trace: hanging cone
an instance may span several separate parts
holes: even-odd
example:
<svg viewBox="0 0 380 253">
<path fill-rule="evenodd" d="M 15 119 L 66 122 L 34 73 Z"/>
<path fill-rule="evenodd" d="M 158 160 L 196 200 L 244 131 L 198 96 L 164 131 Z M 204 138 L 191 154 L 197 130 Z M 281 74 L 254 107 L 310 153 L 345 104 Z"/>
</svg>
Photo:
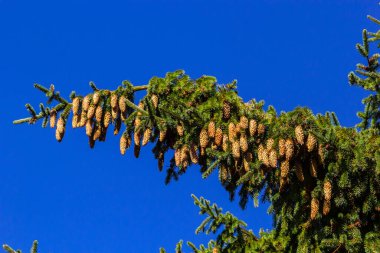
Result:
<svg viewBox="0 0 380 253">
<path fill-rule="evenodd" d="M 178 124 L 176 128 L 177 130 L 178 135 L 182 137 L 184 134 L 184 129 L 182 125 L 180 124 Z"/>
<path fill-rule="evenodd" d="M 236 137 L 236 133 L 235 124 L 231 122 L 230 122 L 228 126 L 228 133 L 229 141 L 232 142 L 234 141 Z"/>
<path fill-rule="evenodd" d="M 200 133 L 200 144 L 201 148 L 206 148 L 208 144 L 209 139 L 208 138 L 208 134 L 206 130 L 204 129 L 202 129 Z"/>
<path fill-rule="evenodd" d="M 84 127 L 86 125 L 87 119 L 87 113 L 84 111 L 81 112 L 81 113 L 79 125 L 80 127 Z"/>
<path fill-rule="evenodd" d="M 215 136 L 216 127 L 215 129 L 215 123 L 214 121 L 210 121 L 208 125 L 208 134 L 209 138 L 214 138 Z"/>
<path fill-rule="evenodd" d="M 304 180 L 303 168 L 301 162 L 297 161 L 295 165 L 296 171 L 296 175 L 299 181 L 301 182 L 305 181 Z"/>
<path fill-rule="evenodd" d="M 269 167 L 270 163 L 269 162 L 269 156 L 268 151 L 264 148 L 262 152 L 262 161 L 265 166 Z"/>
<path fill-rule="evenodd" d="M 269 163 L 270 167 L 275 168 L 277 167 L 277 153 L 273 148 L 269 153 Z"/>
<path fill-rule="evenodd" d="M 177 148 L 174 153 L 175 164 L 178 168 L 181 164 L 181 149 L 179 148 Z"/>
<path fill-rule="evenodd" d="M 240 124 L 241 128 L 245 130 L 248 129 L 249 125 L 247 117 L 243 116 L 241 116 L 240 119 Z"/>
<path fill-rule="evenodd" d="M 310 216 L 311 220 L 314 220 L 316 217 L 319 211 L 319 200 L 315 198 L 312 198 L 311 203 L 311 211 Z"/>
<path fill-rule="evenodd" d="M 97 91 L 96 91 L 93 96 L 93 103 L 95 106 L 99 103 L 100 97 L 100 93 Z"/>
<path fill-rule="evenodd" d="M 331 200 L 332 192 L 332 186 L 331 182 L 327 180 L 327 181 L 324 182 L 323 189 L 324 193 L 324 197 L 326 201 L 330 201 Z"/>
<path fill-rule="evenodd" d="M 224 183 L 228 180 L 229 176 L 228 170 L 226 166 L 224 165 L 226 164 L 221 164 L 219 170 L 219 180 L 223 183 Z"/>
<path fill-rule="evenodd" d="M 314 158 L 313 160 L 312 158 L 310 166 L 310 175 L 315 178 L 317 177 L 317 166 L 318 168 L 317 163 Z"/>
<path fill-rule="evenodd" d="M 111 112 L 112 118 L 112 119 L 116 119 L 119 115 L 120 112 L 117 106 L 116 108 L 112 108 Z"/>
<path fill-rule="evenodd" d="M 55 137 L 58 142 L 61 142 L 63 138 L 64 134 L 64 133 L 65 132 L 61 133 L 58 131 L 58 127 L 55 132 Z"/>
<path fill-rule="evenodd" d="M 139 131 L 136 132 L 135 130 L 134 135 L 134 142 L 136 146 L 140 146 L 141 139 L 141 135 Z"/>
<path fill-rule="evenodd" d="M 217 146 L 220 146 L 222 144 L 223 140 L 223 132 L 221 128 L 217 128 L 215 134 L 215 139 L 214 141 Z"/>
<path fill-rule="evenodd" d="M 103 110 L 101 106 L 99 104 L 96 108 L 95 114 L 95 118 L 98 123 L 101 123 L 103 114 Z"/>
<path fill-rule="evenodd" d="M 240 133 L 242 128 L 241 127 L 239 121 L 235 126 L 235 131 L 237 137 Z"/>
<path fill-rule="evenodd" d="M 256 131 L 258 131 L 258 135 L 264 135 L 265 131 L 265 126 L 264 125 L 260 123 L 258 126 L 258 130 Z"/>
<path fill-rule="evenodd" d="M 223 104 L 223 117 L 224 119 L 228 119 L 230 118 L 231 108 L 230 104 L 226 101 L 224 101 Z"/>
<path fill-rule="evenodd" d="M 190 147 L 190 158 L 192 162 L 192 163 L 197 164 L 198 162 L 197 148 L 196 146 L 192 144 Z"/>
<path fill-rule="evenodd" d="M 73 115 L 72 120 L 72 128 L 77 128 L 78 123 L 79 119 L 79 116 L 77 115 Z"/>
<path fill-rule="evenodd" d="M 223 151 L 227 151 L 228 149 L 228 140 L 229 142 L 228 137 L 225 133 L 223 136 L 223 138 L 222 147 Z"/>
<path fill-rule="evenodd" d="M 301 125 L 297 125 L 299 126 L 296 126 L 295 131 L 295 135 L 297 142 L 301 145 L 305 144 L 304 143 L 304 133 Z"/>
<path fill-rule="evenodd" d="M 280 174 L 282 178 L 287 178 L 289 173 L 289 169 L 290 165 L 289 166 L 289 161 L 285 160 L 286 161 L 282 161 L 281 164 L 280 170 Z"/>
<path fill-rule="evenodd" d="M 85 96 L 82 102 L 82 110 L 87 112 L 89 108 L 90 104 L 90 98 L 89 96 Z"/>
<path fill-rule="evenodd" d="M 242 152 L 245 153 L 248 149 L 248 142 L 246 137 L 244 133 L 244 136 L 243 133 L 240 137 L 240 147 Z"/>
<path fill-rule="evenodd" d="M 74 115 L 77 115 L 79 111 L 80 99 L 79 97 L 75 97 L 72 102 L 72 110 Z"/>
<path fill-rule="evenodd" d="M 240 146 L 239 141 L 234 141 L 232 144 L 232 154 L 235 159 L 241 158 L 240 157 Z"/>
<path fill-rule="evenodd" d="M 120 139 L 120 152 L 123 156 L 126 153 L 128 141 L 126 136 L 124 135 L 126 134 L 123 134 Z"/>
<path fill-rule="evenodd" d="M 166 134 L 167 130 L 165 129 L 164 129 L 160 131 L 159 136 L 159 141 L 162 142 L 163 142 L 166 136 Z"/>
<path fill-rule="evenodd" d="M 110 111 L 107 110 L 104 116 L 104 125 L 107 129 L 110 124 L 112 120 L 112 116 Z"/>
<path fill-rule="evenodd" d="M 245 157 L 243 159 L 243 167 L 246 173 L 247 172 L 251 169 L 250 168 L 249 163 Z"/>
<path fill-rule="evenodd" d="M 324 216 L 328 215 L 328 214 L 330 211 L 331 206 L 331 202 L 327 200 L 324 200 L 323 205 L 323 215 L 326 215 Z"/>
<path fill-rule="evenodd" d="M 272 150 L 274 146 L 274 140 L 271 138 L 270 137 L 267 141 L 266 148 L 268 150 Z"/>
<path fill-rule="evenodd" d="M 118 107 L 118 98 L 117 94 L 113 93 L 111 96 L 111 98 L 110 102 L 111 108 L 116 110 Z"/>
<path fill-rule="evenodd" d="M 257 152 L 258 156 L 258 160 L 261 161 L 263 161 L 263 152 L 265 148 L 264 147 L 261 143 L 258 147 Z"/>
<path fill-rule="evenodd" d="M 125 96 L 120 96 L 118 103 L 119 108 L 122 113 L 126 112 L 127 109 L 126 100 Z"/>
<path fill-rule="evenodd" d="M 285 141 L 285 145 L 286 149 L 285 156 L 287 160 L 291 160 L 294 154 L 294 145 L 292 139 L 291 140 L 290 138 Z"/>
<path fill-rule="evenodd" d="M 314 135 L 310 133 L 309 134 L 307 138 L 306 144 L 308 152 L 312 152 L 315 148 L 317 143 L 317 141 Z"/>
<path fill-rule="evenodd" d="M 149 141 L 151 137 L 152 131 L 152 129 L 148 128 L 144 131 L 143 137 L 142 146 L 145 146 Z"/>
<path fill-rule="evenodd" d="M 87 115 L 87 119 L 91 119 L 93 118 L 95 113 L 95 109 L 96 109 L 94 105 L 90 105 L 89 109 L 88 107 Z"/>
<path fill-rule="evenodd" d="M 55 127 L 57 114 L 56 110 L 52 109 L 54 110 L 51 110 L 50 115 L 50 127 L 53 128 Z"/>
<path fill-rule="evenodd" d="M 98 140 L 100 138 L 101 134 L 101 128 L 98 124 L 95 128 L 95 131 L 93 137 L 94 140 Z"/>
<path fill-rule="evenodd" d="M 63 118 L 61 117 L 60 117 L 57 122 L 57 130 L 59 133 L 63 133 L 65 130 L 65 122 Z"/>
<path fill-rule="evenodd" d="M 282 157 L 284 156 L 286 152 L 286 148 L 285 141 L 284 139 L 279 139 L 278 148 L 279 146 L 279 156 Z"/>
<path fill-rule="evenodd" d="M 151 99 L 153 105 L 155 109 L 157 109 L 159 100 L 158 96 L 156 94 L 152 94 Z"/>
<path fill-rule="evenodd" d="M 188 166 L 189 154 L 189 149 L 187 145 L 184 145 L 181 150 L 181 162 L 182 166 L 186 168 Z"/>
<path fill-rule="evenodd" d="M 93 128 L 92 124 L 92 120 L 87 120 L 86 125 L 86 135 L 90 137 L 92 134 Z"/>
<path fill-rule="evenodd" d="M 249 132 L 251 137 L 254 136 L 257 130 L 257 122 L 253 119 L 252 118 L 249 122 Z"/>
</svg>

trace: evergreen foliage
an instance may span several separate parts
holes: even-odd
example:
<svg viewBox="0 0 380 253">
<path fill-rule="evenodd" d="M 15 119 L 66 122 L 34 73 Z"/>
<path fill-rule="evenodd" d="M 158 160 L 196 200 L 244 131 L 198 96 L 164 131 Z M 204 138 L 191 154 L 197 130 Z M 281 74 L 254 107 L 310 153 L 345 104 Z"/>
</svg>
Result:
<svg viewBox="0 0 380 253">
<path fill-rule="evenodd" d="M 371 92 L 363 101 L 366 109 L 358 114 L 362 121 L 357 128 L 341 127 L 337 115 L 329 112 L 315 115 L 306 107 L 300 107 L 288 112 L 277 113 L 271 105 L 265 110 L 263 101 L 252 100 L 245 103 L 238 95 L 236 81 L 223 85 L 219 85 L 215 77 L 208 76 L 192 79 L 181 70 L 169 73 L 164 77 L 153 77 L 145 86 L 134 86 L 126 80 L 115 90 L 100 89 L 90 82 L 93 92 L 84 96 L 72 92 L 70 96 L 71 102 L 61 97 L 52 84 L 49 89 L 35 83 L 36 88 L 46 94 L 50 107 L 41 104 L 38 114 L 30 104 L 25 105 L 31 116 L 14 122 L 32 124 L 42 119 L 44 128 L 50 120 L 50 126 L 55 127 L 57 141 L 62 141 L 72 111 L 71 121 L 74 128 L 85 127 L 91 149 L 97 141 L 105 141 L 108 127 L 114 124 L 114 134 L 118 134 L 121 129 L 120 150 L 123 155 L 134 144 L 134 155 L 138 158 L 141 147 L 150 142 L 160 170 L 167 164 L 166 184 L 182 176 L 192 164 L 199 164 L 204 179 L 214 171 L 218 171 L 221 184 L 230 194 L 231 201 L 238 194 L 240 207 L 245 208 L 250 198 L 257 202 L 261 192 L 263 200 L 271 203 L 269 211 L 273 216 L 274 230 L 268 233 L 262 231 L 259 238 L 245 228 L 246 224 L 229 213 L 223 214 L 221 209 L 202 198 L 193 197 L 196 204 L 207 217 L 198 228 L 196 232 L 215 233 L 221 229 L 216 240 L 198 249 L 191 242 L 187 244 L 196 252 L 376 252 L 380 244 L 380 95 L 379 53 L 369 56 L 370 43 L 377 43 L 380 38 L 380 31 L 371 33 L 363 30 L 363 43 L 356 46 L 360 54 L 366 58 L 367 64 L 357 64 L 357 74 L 349 73 L 349 82 Z M 134 93 L 145 89 L 148 93 L 139 101 L 134 101 Z M 177 245 L 176 252 L 182 252 L 182 241 Z M 380 24 L 379 20 L 369 17 L 375 23 Z"/>
</svg>

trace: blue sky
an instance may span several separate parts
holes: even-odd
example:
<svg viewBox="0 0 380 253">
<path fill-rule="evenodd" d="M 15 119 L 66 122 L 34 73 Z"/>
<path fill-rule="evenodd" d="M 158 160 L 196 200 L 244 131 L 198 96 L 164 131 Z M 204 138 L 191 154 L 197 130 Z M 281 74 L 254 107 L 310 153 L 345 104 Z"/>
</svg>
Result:
<svg viewBox="0 0 380 253">
<path fill-rule="evenodd" d="M 198 167 L 191 167 L 179 181 L 165 187 L 164 182 L 165 173 L 159 173 L 149 147 L 144 149 L 139 159 L 135 159 L 130 150 L 125 157 L 119 156 L 118 137 L 109 136 L 107 142 L 98 144 L 94 150 L 89 149 L 83 129 L 68 130 L 63 143 L 56 143 L 52 129 L 43 129 L 38 125 L 12 125 L 12 120 L 28 116 L 23 104 L 29 102 L 36 107 L 46 98 L 31 86 L 36 82 L 48 86 L 51 82 L 66 96 L 74 89 L 81 94 L 91 92 L 88 83 L 91 79 L 101 88 L 114 88 L 125 78 L 136 84 L 144 84 L 154 75 L 162 76 L 168 71 L 182 69 L 195 78 L 203 74 L 216 76 L 221 84 L 237 78 L 239 92 L 244 100 L 255 98 L 275 106 L 278 111 L 290 110 L 299 105 L 309 106 L 314 112 L 336 111 L 343 125 L 352 126 L 357 123 L 356 112 L 362 109 L 361 100 L 365 93 L 347 84 L 347 74 L 360 59 L 353 45 L 361 40 L 361 30 L 366 27 L 374 28 L 366 18 L 367 14 L 377 15 L 380 9 L 376 2 L 367 0 L 325 1 L 320 0 L 288 1 L 273 0 L 263 1 L 177 1 L 167 0 L 147 1 L 94 1 L 0 0 L 0 81 L 2 94 L 0 101 L 0 242 L 28 250 L 34 238 L 39 240 L 41 252 L 74 252 L 78 253 L 127 252 L 157 252 L 161 245 L 172 251 L 178 239 L 191 240 L 197 244 L 208 242 L 207 236 L 194 236 L 194 231 L 202 219 L 189 194 L 206 197 L 246 221 L 256 233 L 260 227 L 271 228 L 271 217 L 266 214 L 267 204 L 254 209 L 251 201 L 246 211 L 240 210 L 237 201 L 229 202 L 227 192 L 219 185 L 216 175 L 202 181 Z"/>
</svg>

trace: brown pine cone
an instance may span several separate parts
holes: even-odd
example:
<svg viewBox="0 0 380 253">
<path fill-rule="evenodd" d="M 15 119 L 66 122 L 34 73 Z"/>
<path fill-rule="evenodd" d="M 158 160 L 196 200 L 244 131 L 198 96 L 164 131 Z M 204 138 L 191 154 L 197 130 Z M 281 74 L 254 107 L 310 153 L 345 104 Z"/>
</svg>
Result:
<svg viewBox="0 0 380 253">
<path fill-rule="evenodd" d="M 234 141 L 236 137 L 236 133 L 235 124 L 231 122 L 230 122 L 228 126 L 228 133 L 229 141 L 232 142 Z"/>
<path fill-rule="evenodd" d="M 285 156 L 287 160 L 291 160 L 294 154 L 294 144 L 292 140 L 292 138 L 291 140 L 290 138 L 285 141 L 285 145 L 286 149 Z"/>
<path fill-rule="evenodd" d="M 200 133 L 200 144 L 201 148 L 206 148 L 208 144 L 209 140 L 207 131 L 204 129 L 202 129 Z"/>
<path fill-rule="evenodd" d="M 227 139 L 229 139 L 226 133 L 225 135 L 224 133 L 223 138 L 222 147 L 223 151 L 227 151 L 228 149 L 228 147 L 229 143 L 228 145 L 229 140 Z"/>
<path fill-rule="evenodd" d="M 231 111 L 231 107 L 229 103 L 230 102 L 224 101 L 223 104 L 223 118 L 225 119 L 229 119 L 230 117 Z"/>
<path fill-rule="evenodd" d="M 156 94 L 152 94 L 151 99 L 153 105 L 155 109 L 157 109 L 159 100 L 158 96 Z"/>
<path fill-rule="evenodd" d="M 257 124 L 256 120 L 252 119 L 249 122 L 249 132 L 251 137 L 254 136 L 257 130 Z"/>
<path fill-rule="evenodd" d="M 88 107 L 87 115 L 87 119 L 92 119 L 94 117 L 96 108 L 95 107 L 94 105 L 90 105 L 89 109 Z"/>
<path fill-rule="evenodd" d="M 258 126 L 258 130 L 256 131 L 258 131 L 258 135 L 264 135 L 265 131 L 265 126 L 264 125 L 260 123 Z"/>
<path fill-rule="evenodd" d="M 268 150 L 272 150 L 274 146 L 274 139 L 270 138 L 267 140 L 266 149 Z"/>
<path fill-rule="evenodd" d="M 198 159 L 197 148 L 196 146 L 192 144 L 190 147 L 190 158 L 192 162 L 192 163 L 196 164 L 198 163 Z"/>
<path fill-rule="evenodd" d="M 281 164 L 280 170 L 280 174 L 282 178 L 287 178 L 289 173 L 290 165 L 289 166 L 289 161 L 285 160 L 286 161 L 282 161 Z"/>
<path fill-rule="evenodd" d="M 180 124 L 178 124 L 176 128 L 177 130 L 178 135 L 182 137 L 184 134 L 184 129 L 182 125 Z"/>
<path fill-rule="evenodd" d="M 50 127 L 53 128 L 55 127 L 57 114 L 56 110 L 52 109 L 54 110 L 51 110 L 50 115 Z"/>
<path fill-rule="evenodd" d="M 235 141 L 233 142 L 232 143 L 232 154 L 235 159 L 240 158 L 240 146 L 239 141 Z"/>
<path fill-rule="evenodd" d="M 248 148 L 248 142 L 246 137 L 245 134 L 242 134 L 240 137 L 240 146 L 241 150 L 243 153 L 247 152 Z"/>
<path fill-rule="evenodd" d="M 269 153 L 269 163 L 270 167 L 275 168 L 277 167 L 277 153 L 273 148 Z"/>
<path fill-rule="evenodd" d="M 308 152 L 312 152 L 314 150 L 317 143 L 317 141 L 314 135 L 310 133 L 309 134 L 307 138 L 306 144 Z"/>
<path fill-rule="evenodd" d="M 215 134 L 215 141 L 214 141 L 217 146 L 220 146 L 222 144 L 223 140 L 223 132 L 221 128 L 217 128 Z"/>
<path fill-rule="evenodd" d="M 97 90 L 93 95 L 93 104 L 96 106 L 99 102 L 100 98 L 100 94 Z"/>
<path fill-rule="evenodd" d="M 111 98 L 110 102 L 111 108 L 116 110 L 118 107 L 118 102 L 119 100 L 117 94 L 113 93 L 111 96 Z"/>
<path fill-rule="evenodd" d="M 142 146 L 145 146 L 149 141 L 151 137 L 152 131 L 152 129 L 148 128 L 144 131 L 143 137 Z"/>
<path fill-rule="evenodd" d="M 328 215 L 328 214 L 330 211 L 331 206 L 331 202 L 325 199 L 323 203 L 323 215 L 326 215 L 324 216 Z"/>
<path fill-rule="evenodd" d="M 103 114 L 103 109 L 99 104 L 96 108 L 95 114 L 95 118 L 98 123 L 101 123 Z"/>
<path fill-rule="evenodd" d="M 87 112 L 89 108 L 90 104 L 90 96 L 85 96 L 82 102 L 82 110 Z"/>
<path fill-rule="evenodd" d="M 240 124 L 241 128 L 245 130 L 248 129 L 249 125 L 247 117 L 243 116 L 241 116 L 240 119 Z"/>
<path fill-rule="evenodd" d="M 286 152 L 286 148 L 285 141 L 284 139 L 280 139 L 278 144 L 279 150 L 279 156 L 282 157 L 284 156 Z"/>
<path fill-rule="evenodd" d="M 316 161 L 314 160 L 316 159 L 312 159 L 311 161 L 310 168 L 310 175 L 315 178 L 317 177 L 317 170 L 318 166 Z"/>
<path fill-rule="evenodd" d="M 214 138 L 215 136 L 216 126 L 215 128 L 215 123 L 214 121 L 210 121 L 208 125 L 208 134 L 209 138 Z"/>
<path fill-rule="evenodd" d="M 319 211 L 319 200 L 315 198 L 312 198 L 311 203 L 311 211 L 310 216 L 311 220 L 314 220 L 316 217 Z"/>
<path fill-rule="evenodd" d="M 304 143 L 304 133 L 301 125 L 297 125 L 295 129 L 295 135 L 297 142 L 301 145 L 305 144 Z"/>
<path fill-rule="evenodd" d="M 122 113 L 126 112 L 127 109 L 126 100 L 125 96 L 120 96 L 118 103 L 119 108 Z"/>
<path fill-rule="evenodd" d="M 331 200 L 332 192 L 332 186 L 331 182 L 327 180 L 327 181 L 324 182 L 323 189 L 324 193 L 324 197 L 326 201 L 330 201 Z"/>
<path fill-rule="evenodd" d="M 75 97 L 72 102 L 72 110 L 74 115 L 77 115 L 79 111 L 80 102 L 80 98 L 79 97 Z"/>
</svg>

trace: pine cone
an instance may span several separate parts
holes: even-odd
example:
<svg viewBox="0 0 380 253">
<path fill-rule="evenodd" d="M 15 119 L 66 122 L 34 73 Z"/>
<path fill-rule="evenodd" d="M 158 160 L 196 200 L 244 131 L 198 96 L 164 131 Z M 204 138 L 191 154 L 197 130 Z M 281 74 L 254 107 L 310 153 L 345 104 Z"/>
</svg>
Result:
<svg viewBox="0 0 380 253">
<path fill-rule="evenodd" d="M 87 119 L 87 114 L 84 110 L 83 112 L 82 110 L 79 124 L 80 127 L 84 127 L 86 125 Z"/>
<path fill-rule="evenodd" d="M 240 122 L 238 122 L 235 126 L 235 132 L 237 136 L 240 134 L 241 130 Z"/>
<path fill-rule="evenodd" d="M 270 167 L 275 168 L 277 167 L 277 153 L 273 148 L 269 153 L 269 163 Z"/>
<path fill-rule="evenodd" d="M 155 109 L 157 109 L 159 100 L 158 96 L 156 94 L 152 94 L 151 99 L 153 105 Z"/>
<path fill-rule="evenodd" d="M 92 119 L 94 117 L 95 113 L 95 109 L 96 109 L 94 105 L 90 105 L 89 109 L 88 107 L 87 115 L 87 119 Z"/>
<path fill-rule="evenodd" d="M 246 137 L 245 134 L 242 134 L 240 137 L 240 147 L 242 152 L 245 153 L 248 149 L 248 142 Z"/>
<path fill-rule="evenodd" d="M 55 127 L 57 114 L 56 110 L 52 109 L 54 110 L 51 110 L 50 115 L 50 127 L 53 128 Z"/>
<path fill-rule="evenodd" d="M 198 162 L 197 147 L 195 145 L 191 145 L 190 148 L 190 158 L 192 162 L 192 163 L 197 164 Z"/>
<path fill-rule="evenodd" d="M 223 140 L 223 132 L 221 128 L 217 128 L 215 134 L 215 141 L 214 141 L 217 146 L 220 146 L 222 144 Z"/>
<path fill-rule="evenodd" d="M 126 138 L 125 134 L 123 134 L 120 139 L 120 152 L 123 156 L 125 154 L 127 149 L 128 143 L 127 136 Z"/>
<path fill-rule="evenodd" d="M 118 107 L 118 98 L 117 94 L 113 93 L 111 96 L 111 98 L 110 102 L 111 108 L 116 110 Z"/>
<path fill-rule="evenodd" d="M 79 111 L 80 99 L 79 97 L 75 97 L 72 102 L 72 110 L 74 115 L 77 115 Z"/>
<path fill-rule="evenodd" d="M 230 117 L 231 111 L 231 107 L 229 103 L 230 102 L 224 101 L 223 104 L 223 118 L 225 119 L 229 119 Z"/>
<path fill-rule="evenodd" d="M 110 111 L 107 110 L 104 116 L 104 125 L 107 129 L 110 124 L 112 120 L 112 116 Z"/>
<path fill-rule="evenodd" d="M 186 168 L 188 166 L 189 154 L 189 149 L 187 145 L 186 145 L 182 147 L 181 152 L 181 162 L 182 166 Z"/>
<path fill-rule="evenodd" d="M 241 116 L 240 119 L 240 124 L 241 128 L 245 130 L 248 129 L 249 125 L 247 117 L 243 116 Z"/>
<path fill-rule="evenodd" d="M 272 150 L 274 146 L 274 140 L 271 138 L 270 137 L 267 141 L 266 148 L 268 150 Z"/>
<path fill-rule="evenodd" d="M 289 173 L 289 169 L 290 165 L 289 166 L 289 161 L 285 160 L 281 162 L 280 173 L 281 177 L 283 178 L 287 178 Z"/>
<path fill-rule="evenodd" d="M 95 118 L 98 123 L 101 123 L 103 114 L 103 110 L 101 106 L 99 104 L 96 108 L 95 114 Z"/>
<path fill-rule="evenodd" d="M 319 211 L 319 200 L 315 198 L 312 198 L 311 203 L 311 211 L 310 216 L 311 220 L 314 220 L 316 217 Z"/>
<path fill-rule="evenodd" d="M 279 150 L 279 156 L 282 157 L 284 156 L 286 152 L 286 148 L 285 141 L 284 139 L 280 139 L 278 144 Z"/>
<path fill-rule="evenodd" d="M 229 172 L 228 171 L 227 166 L 224 165 L 226 164 L 221 164 L 221 165 L 219 169 L 219 180 L 223 183 L 224 183 L 228 180 L 229 176 Z"/>
<path fill-rule="evenodd" d="M 116 119 L 119 115 L 119 111 L 120 112 L 118 108 L 116 107 L 117 108 L 112 108 L 111 112 L 112 118 L 112 119 Z"/>
<path fill-rule="evenodd" d="M 258 160 L 261 161 L 263 161 L 263 152 L 265 148 L 264 147 L 261 143 L 258 147 L 257 152 L 258 156 Z"/>
<path fill-rule="evenodd" d="M 295 131 L 295 135 L 297 142 L 301 145 L 305 144 L 304 143 L 304 133 L 301 125 L 297 125 L 299 126 L 296 126 Z"/>
<path fill-rule="evenodd" d="M 258 126 L 258 135 L 264 135 L 265 131 L 265 126 L 264 125 L 260 123 Z"/>
<path fill-rule="evenodd" d="M 228 131 L 229 141 L 232 142 L 235 140 L 236 136 L 236 132 L 235 125 L 234 123 L 230 122 L 228 126 Z"/>
<path fill-rule="evenodd" d="M 243 165 L 245 172 L 248 172 L 250 170 L 250 166 L 249 163 L 245 157 L 243 159 Z"/>
<path fill-rule="evenodd" d="M 241 158 L 240 157 L 240 146 L 239 141 L 236 141 L 232 142 L 232 154 L 235 159 Z"/>
<path fill-rule="evenodd" d="M 287 160 L 291 160 L 294 154 L 294 145 L 292 139 L 287 139 L 285 142 L 286 151 L 285 152 L 285 156 Z"/>
<path fill-rule="evenodd" d="M 140 132 L 139 131 L 135 131 L 134 134 L 134 140 L 135 146 L 140 146 L 141 136 Z"/>
<path fill-rule="evenodd" d="M 86 135 L 90 137 L 92 134 L 93 128 L 92 124 L 92 120 L 87 120 L 86 125 Z"/>
<path fill-rule="evenodd" d="M 96 91 L 93 96 L 93 103 L 95 106 L 99 103 L 100 97 L 100 93 Z"/>
<path fill-rule="evenodd" d="M 318 166 L 316 161 L 314 160 L 316 159 L 312 159 L 311 161 L 310 170 L 310 175 L 315 178 L 317 177 L 317 170 Z"/>
<path fill-rule="evenodd" d="M 78 125 L 79 117 L 76 113 L 76 115 L 73 115 L 72 120 L 72 128 L 76 128 Z"/>
<path fill-rule="evenodd" d="M 177 148 L 174 153 L 175 163 L 175 164 L 178 168 L 181 164 L 181 149 L 179 148 Z"/>
<path fill-rule="evenodd" d="M 118 103 L 119 108 L 122 113 L 126 112 L 127 109 L 126 100 L 125 96 L 120 96 Z"/>
<path fill-rule="evenodd" d="M 331 200 L 332 192 L 332 186 L 331 182 L 327 180 L 327 181 L 324 182 L 323 189 L 324 193 L 324 197 L 326 201 L 330 201 Z"/>
<path fill-rule="evenodd" d="M 307 138 L 306 144 L 308 152 L 312 152 L 314 149 L 316 145 L 317 141 L 314 135 L 310 133 L 309 134 Z"/>
<path fill-rule="evenodd" d="M 305 181 L 304 180 L 303 168 L 301 162 L 297 161 L 295 165 L 296 169 L 296 175 L 299 181 L 301 182 Z"/>
<path fill-rule="evenodd" d="M 62 134 L 65 130 L 65 122 L 63 118 L 61 117 L 60 117 L 57 122 L 57 131 Z"/>
<path fill-rule="evenodd" d="M 326 215 L 324 216 L 328 215 L 328 214 L 330 211 L 331 206 L 331 202 L 326 200 L 324 200 L 323 205 L 323 215 Z"/>
<path fill-rule="evenodd" d="M 225 133 L 223 136 L 223 138 L 222 147 L 223 151 L 227 151 L 228 149 L 228 145 L 229 145 L 228 143 L 229 139 L 228 141 L 228 137 Z"/>
<path fill-rule="evenodd" d="M 93 140 L 97 140 L 100 138 L 102 131 L 101 133 L 101 128 L 100 126 L 96 126 L 95 131 L 93 136 Z"/>
<path fill-rule="evenodd" d="M 178 124 L 176 128 L 177 128 L 177 131 L 178 135 L 182 137 L 184 134 L 184 129 L 182 125 L 180 124 Z"/>
<path fill-rule="evenodd" d="M 58 131 L 58 127 L 55 132 L 55 137 L 58 142 L 61 142 L 63 138 L 64 134 L 64 132 L 62 132 L 62 133 Z"/>
<path fill-rule="evenodd" d="M 257 130 L 257 122 L 253 119 L 252 118 L 249 122 L 249 132 L 251 137 L 254 136 Z"/>
<path fill-rule="evenodd" d="M 262 155 L 262 161 L 265 166 L 269 167 L 270 164 L 269 159 L 269 155 L 268 151 L 264 148 L 261 155 Z"/>
<path fill-rule="evenodd" d="M 208 138 L 208 134 L 206 130 L 204 129 L 202 129 L 200 133 L 200 144 L 201 148 L 206 148 L 208 144 L 209 140 Z"/>
<path fill-rule="evenodd" d="M 215 128 L 215 123 L 214 121 L 210 121 L 208 125 L 208 134 L 209 138 L 214 138 L 215 136 L 216 129 Z"/>
<path fill-rule="evenodd" d="M 280 178 L 280 189 L 279 187 L 280 192 L 283 192 L 284 191 L 287 184 L 288 183 L 288 179 L 286 178 Z"/>
<path fill-rule="evenodd" d="M 152 131 L 152 129 L 148 128 L 144 131 L 143 137 L 142 146 L 145 146 L 149 141 L 151 137 Z"/>
<path fill-rule="evenodd" d="M 88 111 L 90 104 L 90 98 L 89 96 L 85 96 L 82 102 L 82 110 L 84 111 Z"/>
</svg>

